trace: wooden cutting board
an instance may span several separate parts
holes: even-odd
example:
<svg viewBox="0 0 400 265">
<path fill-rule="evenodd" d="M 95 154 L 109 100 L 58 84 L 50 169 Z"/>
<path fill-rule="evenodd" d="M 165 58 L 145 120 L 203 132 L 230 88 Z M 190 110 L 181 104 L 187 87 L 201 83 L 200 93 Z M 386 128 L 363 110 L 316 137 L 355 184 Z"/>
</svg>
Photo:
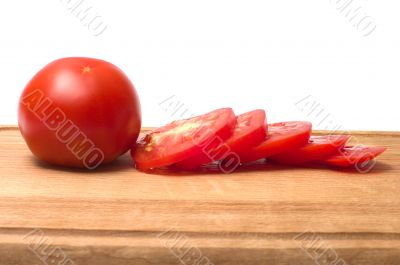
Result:
<svg viewBox="0 0 400 265">
<path fill-rule="evenodd" d="M 32 156 L 15 127 L 0 127 L 0 264 L 108 264 L 185 264 L 189 265 L 218 264 L 375 264 L 400 265 L 400 133 L 381 132 L 377 133 L 354 132 L 356 140 L 363 143 L 388 146 L 388 150 L 381 156 L 374 169 L 369 174 L 360 174 L 350 170 L 338 170 L 323 168 L 293 168 L 274 165 L 256 165 L 253 170 L 245 168 L 228 175 L 213 172 L 194 174 L 165 172 L 169 175 L 139 173 L 134 169 L 128 155 L 123 156 L 114 163 L 91 172 L 52 167 L 39 162 Z"/>
</svg>

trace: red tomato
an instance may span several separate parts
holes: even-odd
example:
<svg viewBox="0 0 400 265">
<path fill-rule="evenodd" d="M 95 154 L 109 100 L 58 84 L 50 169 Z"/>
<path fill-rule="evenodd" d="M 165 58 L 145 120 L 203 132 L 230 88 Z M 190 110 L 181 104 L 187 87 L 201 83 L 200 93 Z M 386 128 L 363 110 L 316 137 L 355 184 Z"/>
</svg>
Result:
<svg viewBox="0 0 400 265">
<path fill-rule="evenodd" d="M 84 167 L 92 169 L 103 163 L 109 162 L 124 153 L 135 143 L 141 127 L 141 116 L 139 100 L 136 92 L 131 82 L 121 70 L 112 64 L 102 60 L 87 58 L 63 58 L 50 63 L 35 75 L 25 88 L 20 98 L 18 118 L 20 131 L 32 153 L 40 159 L 49 163 L 74 167 Z"/>
<path fill-rule="evenodd" d="M 135 149 L 132 149 L 132 156 L 136 163 L 136 167 L 141 170 L 146 170 L 170 165 L 189 157 L 197 155 L 201 153 L 203 147 L 216 139 L 224 140 L 231 136 L 236 124 L 236 120 L 235 115 L 231 108 L 222 108 L 206 114 L 183 120 L 178 120 L 150 132 L 138 141 Z"/>
<path fill-rule="evenodd" d="M 319 136 L 311 136 L 309 141 L 307 144 L 296 149 L 292 149 L 286 152 L 282 152 L 269 158 L 272 160 L 280 163 L 292 165 L 297 165 L 305 163 L 311 161 L 320 160 L 331 155 L 338 153 L 339 151 L 345 144 L 349 138 L 349 136 L 343 135 L 321 135 Z"/>
<path fill-rule="evenodd" d="M 370 162 L 374 162 L 373 159 L 382 153 L 387 149 L 385 147 L 377 146 L 346 146 L 341 149 L 340 153 L 329 157 L 323 160 L 326 164 L 342 167 L 356 166 L 360 170 L 364 171 L 368 168 L 370 168 L 372 164 Z"/>
<path fill-rule="evenodd" d="M 244 152 L 238 154 L 242 163 L 246 162 L 255 161 L 259 159 L 269 157 L 276 154 L 298 147 L 307 143 L 309 139 L 311 132 L 312 125 L 308 122 L 302 121 L 293 121 L 289 122 L 282 122 L 278 123 L 268 124 L 268 134 L 265 140 L 261 143 L 255 147 L 249 149 Z"/>
<path fill-rule="evenodd" d="M 219 160 L 239 152 L 242 152 L 258 144 L 265 139 L 267 130 L 265 110 L 257 109 L 237 116 L 237 123 L 232 136 L 225 141 L 220 143 L 216 148 L 210 148 L 210 145 L 207 145 L 203 148 L 201 153 L 179 162 L 175 164 L 178 168 L 185 169 L 193 169 L 210 162 Z"/>
</svg>

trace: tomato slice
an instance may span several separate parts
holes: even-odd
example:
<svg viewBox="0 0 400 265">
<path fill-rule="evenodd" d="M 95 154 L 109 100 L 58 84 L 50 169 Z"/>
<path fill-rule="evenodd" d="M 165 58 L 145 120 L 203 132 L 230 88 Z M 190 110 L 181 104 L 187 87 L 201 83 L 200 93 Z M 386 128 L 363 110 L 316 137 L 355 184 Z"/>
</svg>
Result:
<svg viewBox="0 0 400 265">
<path fill-rule="evenodd" d="M 339 153 L 340 149 L 345 145 L 349 138 L 349 136 L 345 135 L 320 135 L 316 136 L 311 136 L 309 141 L 307 144 L 296 149 L 292 149 L 286 152 L 283 152 L 276 155 L 270 157 L 271 160 L 277 162 L 284 164 L 293 165 L 300 165 L 310 161 L 321 160 L 329 156 Z"/>
<path fill-rule="evenodd" d="M 327 164 L 342 167 L 357 166 L 359 169 L 367 167 L 369 162 L 382 153 L 387 149 L 381 146 L 363 146 L 359 145 L 357 146 L 346 146 L 341 149 L 339 154 L 334 155 L 327 158 L 322 161 Z"/>
<path fill-rule="evenodd" d="M 137 169 L 144 170 L 171 165 L 188 157 L 200 154 L 204 145 L 216 138 L 224 140 L 231 136 L 236 125 L 236 118 L 234 113 L 231 108 L 218 109 L 209 113 L 183 120 L 179 120 L 149 132 L 143 137 L 138 140 L 136 147 L 131 150 L 132 156 L 136 164 Z"/>
<path fill-rule="evenodd" d="M 268 124 L 268 134 L 264 141 L 257 146 L 249 149 L 244 152 L 238 154 L 242 163 L 253 161 L 263 158 L 269 157 L 276 154 L 301 146 L 307 143 L 310 137 L 311 131 L 312 126 L 310 122 L 300 121 L 291 121 L 287 122 L 282 122 L 278 123 Z"/>
<path fill-rule="evenodd" d="M 176 167 L 187 170 L 194 169 L 204 164 L 220 160 L 224 158 L 231 153 L 243 152 L 249 148 L 257 145 L 265 139 L 267 131 L 265 110 L 257 109 L 237 116 L 237 124 L 231 137 L 224 142 L 220 141 L 216 147 L 212 148 L 208 145 L 204 146 L 201 153 L 179 162 L 175 164 Z"/>
</svg>

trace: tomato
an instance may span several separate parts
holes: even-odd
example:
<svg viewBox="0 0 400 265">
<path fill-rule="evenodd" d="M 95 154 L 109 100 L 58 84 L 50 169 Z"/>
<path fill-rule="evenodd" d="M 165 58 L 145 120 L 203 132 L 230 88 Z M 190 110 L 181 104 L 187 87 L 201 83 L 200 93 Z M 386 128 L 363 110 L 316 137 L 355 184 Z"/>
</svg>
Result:
<svg viewBox="0 0 400 265">
<path fill-rule="evenodd" d="M 268 134 L 264 141 L 255 147 L 249 149 L 245 151 L 238 154 L 242 163 L 253 161 L 263 158 L 269 157 L 276 154 L 301 146 L 307 143 L 309 139 L 311 132 L 312 125 L 308 122 L 302 121 L 292 121 L 288 122 L 282 122 L 278 123 L 268 124 Z"/>
<path fill-rule="evenodd" d="M 346 146 L 340 150 L 339 154 L 334 155 L 327 158 L 322 161 L 325 163 L 331 165 L 342 167 L 356 166 L 359 170 L 364 170 L 371 165 L 370 162 L 374 162 L 373 159 L 382 153 L 387 149 L 385 147 L 377 146 L 363 146 L 360 145 L 356 146 Z"/>
<path fill-rule="evenodd" d="M 235 115 L 231 108 L 222 108 L 206 114 L 183 120 L 179 120 L 154 130 L 145 135 L 143 138 L 139 139 L 134 149 L 132 149 L 132 155 L 138 169 L 145 171 L 151 169 L 171 165 L 188 157 L 195 156 L 201 153 L 204 146 L 209 144 L 214 145 L 219 140 L 223 141 L 231 136 L 236 125 L 236 120 Z"/>
<path fill-rule="evenodd" d="M 297 165 L 305 163 L 311 161 L 320 160 L 331 155 L 338 153 L 339 151 L 345 144 L 349 138 L 349 136 L 343 135 L 321 135 L 319 136 L 311 136 L 309 142 L 305 145 L 298 148 L 289 150 L 270 157 L 269 159 L 280 163 L 292 165 Z"/>
<path fill-rule="evenodd" d="M 141 127 L 141 115 L 139 99 L 133 85 L 124 73 L 118 68 L 112 64 L 102 60 L 87 58 L 63 58 L 48 64 L 33 77 L 24 89 L 19 102 L 18 120 L 21 133 L 32 153 L 40 159 L 52 164 L 93 169 L 100 164 L 109 162 L 127 151 L 135 143 Z"/>
<path fill-rule="evenodd" d="M 244 151 L 258 144 L 265 139 L 267 130 L 266 121 L 266 116 L 264 110 L 257 109 L 237 116 L 237 123 L 232 136 L 225 141 L 220 143 L 216 148 L 211 148 L 208 145 L 203 148 L 201 153 L 179 162 L 175 164 L 178 168 L 185 169 L 193 169 L 210 162 L 219 160 L 229 156 L 229 155 Z"/>
</svg>

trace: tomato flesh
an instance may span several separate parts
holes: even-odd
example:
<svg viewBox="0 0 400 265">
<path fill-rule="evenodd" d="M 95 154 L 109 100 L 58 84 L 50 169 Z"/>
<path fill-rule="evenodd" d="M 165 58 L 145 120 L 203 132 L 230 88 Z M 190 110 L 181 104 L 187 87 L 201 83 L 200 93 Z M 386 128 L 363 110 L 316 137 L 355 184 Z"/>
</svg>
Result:
<svg viewBox="0 0 400 265">
<path fill-rule="evenodd" d="M 188 157 L 194 156 L 200 154 L 204 145 L 215 138 L 219 138 L 224 140 L 231 136 L 236 125 L 236 120 L 235 115 L 231 108 L 222 108 L 206 114 L 183 120 L 179 120 L 149 132 L 137 142 L 136 146 L 132 151 L 132 155 L 138 169 L 144 171 L 149 169 L 167 166 L 183 160 Z"/>
<path fill-rule="evenodd" d="M 387 149 L 381 146 L 358 146 L 346 146 L 341 149 L 339 154 L 334 155 L 327 158 L 322 161 L 327 164 L 340 167 L 347 167 L 356 165 L 360 165 L 374 159 L 376 157 L 382 153 Z"/>
<path fill-rule="evenodd" d="M 287 122 L 282 122 L 278 123 L 268 124 L 268 134 L 264 141 L 258 145 L 245 151 L 238 154 L 242 163 L 254 161 L 274 155 L 303 145 L 307 143 L 310 137 L 312 126 L 310 122 L 300 121 L 291 121 Z"/>
<path fill-rule="evenodd" d="M 211 149 L 208 145 L 203 148 L 201 153 L 179 162 L 174 165 L 177 167 L 183 169 L 189 170 L 211 162 L 220 160 L 227 156 L 230 153 L 240 153 L 258 144 L 265 139 L 267 131 L 265 110 L 257 109 L 237 116 L 237 124 L 231 137 L 224 142 L 220 142 L 217 147 Z"/>
<path fill-rule="evenodd" d="M 345 145 L 349 138 L 349 136 L 345 135 L 322 135 L 314 136 L 313 134 L 307 144 L 298 148 L 289 150 L 290 151 L 280 153 L 269 158 L 270 160 L 284 164 L 292 165 L 296 165 L 303 164 L 308 162 L 317 160 L 321 160 L 329 156 L 339 153 L 339 150 Z"/>
</svg>

